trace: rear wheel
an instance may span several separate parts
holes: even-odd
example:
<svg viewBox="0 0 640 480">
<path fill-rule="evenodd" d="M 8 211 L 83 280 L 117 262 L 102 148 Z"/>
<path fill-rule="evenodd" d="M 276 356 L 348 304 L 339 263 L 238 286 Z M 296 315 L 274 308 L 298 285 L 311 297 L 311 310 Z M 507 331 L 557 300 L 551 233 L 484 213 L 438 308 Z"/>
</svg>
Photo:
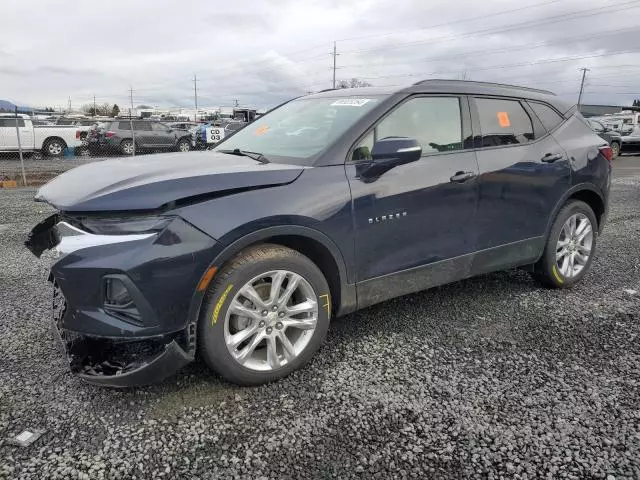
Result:
<svg viewBox="0 0 640 480">
<path fill-rule="evenodd" d="M 543 256 L 535 266 L 535 275 L 543 284 L 555 288 L 568 288 L 580 281 L 586 274 L 590 268 L 595 251 L 597 238 L 597 221 L 592 209 L 585 202 L 574 200 L 566 204 L 557 215 L 547 241 Z"/>
<path fill-rule="evenodd" d="M 230 262 L 217 276 L 206 295 L 199 324 L 199 350 L 205 361 L 210 367 L 227 380 L 242 385 L 256 385 L 270 382 L 283 377 L 306 364 L 318 349 L 327 332 L 330 318 L 330 292 L 324 276 L 313 262 L 298 252 L 278 245 L 261 245 L 244 250 Z"/>
<path fill-rule="evenodd" d="M 57 139 L 49 139 L 46 143 L 43 149 L 44 153 L 48 156 L 53 157 L 60 157 L 63 155 L 66 145 L 63 140 Z"/>
<path fill-rule="evenodd" d="M 126 139 L 121 142 L 120 149 L 122 154 L 127 155 L 133 155 L 135 150 L 133 140 L 129 139 Z"/>
</svg>

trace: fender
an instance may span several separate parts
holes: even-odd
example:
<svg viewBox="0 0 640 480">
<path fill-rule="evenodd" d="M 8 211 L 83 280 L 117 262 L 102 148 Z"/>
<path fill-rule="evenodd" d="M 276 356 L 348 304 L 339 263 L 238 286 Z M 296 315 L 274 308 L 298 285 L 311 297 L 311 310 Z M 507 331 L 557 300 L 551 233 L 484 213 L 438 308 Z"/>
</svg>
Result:
<svg viewBox="0 0 640 480">
<path fill-rule="evenodd" d="M 582 183 L 573 186 L 565 193 L 557 203 L 554 208 L 551 215 L 549 217 L 546 228 L 544 237 L 546 242 L 553 224 L 559 211 L 571 196 L 578 192 L 587 190 L 597 194 L 601 201 L 605 203 L 602 193 L 595 185 L 588 183 Z M 602 223 L 597 227 L 600 232 L 602 228 Z"/>
<path fill-rule="evenodd" d="M 330 253 L 335 261 L 338 268 L 340 287 L 340 303 L 336 307 L 335 315 L 340 316 L 356 311 L 357 303 L 356 288 L 354 284 L 349 284 L 346 265 L 342 253 L 334 241 L 321 232 L 312 228 L 295 225 L 281 225 L 273 226 L 252 232 L 236 240 L 222 249 L 209 265 L 203 274 L 211 267 L 223 265 L 243 249 L 251 245 L 275 236 L 293 235 L 312 239 L 322 244 Z M 186 334 L 191 338 L 195 333 L 205 292 L 194 292 L 189 309 Z"/>
</svg>

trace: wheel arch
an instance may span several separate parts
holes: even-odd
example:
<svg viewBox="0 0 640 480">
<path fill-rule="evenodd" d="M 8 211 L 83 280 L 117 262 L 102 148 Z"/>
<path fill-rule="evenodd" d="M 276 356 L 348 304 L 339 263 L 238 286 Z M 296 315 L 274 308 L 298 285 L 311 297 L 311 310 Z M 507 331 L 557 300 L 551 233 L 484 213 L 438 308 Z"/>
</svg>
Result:
<svg viewBox="0 0 640 480">
<path fill-rule="evenodd" d="M 51 136 L 46 138 L 43 142 L 43 147 L 46 146 L 53 141 L 57 140 L 58 141 L 63 145 L 63 148 L 67 148 L 68 146 L 67 142 L 62 138 L 58 136 Z"/>
<path fill-rule="evenodd" d="M 581 200 L 591 207 L 596 217 L 598 224 L 598 231 L 602 231 L 603 222 L 606 210 L 604 198 L 601 192 L 593 185 L 586 183 L 576 185 L 569 189 L 556 205 L 548 221 L 544 239 L 548 237 L 554 222 L 561 208 L 570 200 Z"/>
<path fill-rule="evenodd" d="M 306 256 L 321 270 L 329 285 L 331 296 L 332 312 L 334 316 L 341 316 L 355 311 L 357 304 L 355 284 L 349 284 L 346 264 L 339 248 L 331 239 L 321 232 L 312 228 L 293 225 L 282 225 L 269 227 L 252 232 L 237 239 L 226 246 L 209 265 L 203 273 L 201 280 L 212 267 L 223 268 L 226 263 L 246 248 L 261 244 L 273 244 L 280 245 L 293 249 Z M 187 329 L 191 325 L 195 326 L 199 318 L 205 291 L 197 291 L 192 298 L 189 313 Z"/>
</svg>

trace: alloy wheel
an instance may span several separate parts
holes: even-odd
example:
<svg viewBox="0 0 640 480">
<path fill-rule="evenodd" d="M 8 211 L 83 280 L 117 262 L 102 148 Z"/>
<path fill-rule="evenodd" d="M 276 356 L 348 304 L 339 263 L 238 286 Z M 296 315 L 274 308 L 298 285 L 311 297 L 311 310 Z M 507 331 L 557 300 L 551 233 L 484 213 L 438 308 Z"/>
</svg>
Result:
<svg viewBox="0 0 640 480">
<path fill-rule="evenodd" d="M 227 348 L 234 360 L 246 368 L 257 371 L 269 371 L 276 370 L 292 362 L 302 353 L 311 340 L 318 321 L 318 306 L 316 294 L 308 281 L 298 274 L 283 269 L 264 273 L 247 282 L 238 292 L 231 302 L 226 314 L 224 329 L 224 337 Z"/>
<path fill-rule="evenodd" d="M 556 247 L 556 260 L 557 266 L 561 274 L 566 278 L 572 278 L 578 275 L 586 266 L 590 257 L 592 249 L 594 236 L 593 227 L 588 217 L 581 213 L 577 213 L 570 216 L 564 224 L 559 236 Z"/>
<path fill-rule="evenodd" d="M 49 154 L 53 156 L 57 156 L 61 154 L 63 150 L 63 148 L 61 144 L 57 142 L 53 142 L 49 144 L 48 149 Z"/>
<path fill-rule="evenodd" d="M 186 142 L 181 142 L 179 145 L 179 150 L 182 152 L 188 152 L 190 151 L 190 147 L 188 143 Z"/>
</svg>

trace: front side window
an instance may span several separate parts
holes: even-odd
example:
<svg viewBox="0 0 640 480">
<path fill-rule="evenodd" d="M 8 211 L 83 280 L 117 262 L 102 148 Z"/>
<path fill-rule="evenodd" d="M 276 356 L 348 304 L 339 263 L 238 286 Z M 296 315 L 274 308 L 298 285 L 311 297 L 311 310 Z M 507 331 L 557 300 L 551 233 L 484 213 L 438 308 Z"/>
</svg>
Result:
<svg viewBox="0 0 640 480">
<path fill-rule="evenodd" d="M 376 95 L 370 96 L 302 98 L 288 103 L 260 117 L 219 144 L 214 151 L 224 151 L 238 149 L 262 154 L 272 162 L 287 163 L 301 165 L 312 165 L 317 155 L 330 146 L 341 135 L 357 121 L 373 109 L 385 97 Z"/>
<path fill-rule="evenodd" d="M 460 100 L 455 97 L 419 97 L 408 100 L 389 114 L 356 146 L 353 156 L 353 160 L 365 160 L 370 158 L 375 141 L 390 137 L 406 137 L 416 139 L 421 146 L 423 156 L 442 152 L 455 151 L 463 148 L 462 137 L 462 128 L 460 108 Z"/>
<path fill-rule="evenodd" d="M 168 129 L 169 128 L 159 123 L 152 123 L 151 126 L 153 131 L 158 132 L 166 133 Z"/>
<path fill-rule="evenodd" d="M 480 128 L 482 135 L 481 147 L 485 148 L 498 146 L 524 144 L 534 140 L 533 124 L 531 119 L 519 101 L 509 100 L 477 98 L 475 99 L 480 121 Z"/>
</svg>

